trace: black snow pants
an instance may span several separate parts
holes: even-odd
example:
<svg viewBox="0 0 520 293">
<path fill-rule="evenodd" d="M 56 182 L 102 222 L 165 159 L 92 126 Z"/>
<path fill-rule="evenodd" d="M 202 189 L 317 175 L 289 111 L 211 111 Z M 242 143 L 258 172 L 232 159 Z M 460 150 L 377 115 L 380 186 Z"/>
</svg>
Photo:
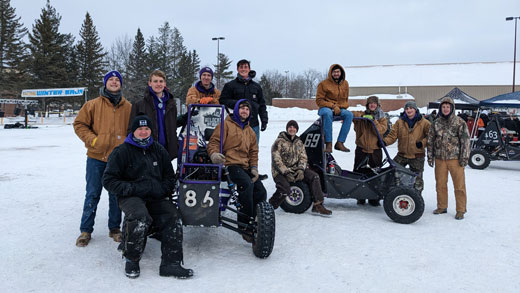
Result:
<svg viewBox="0 0 520 293">
<path fill-rule="evenodd" d="M 146 241 L 149 229 L 153 228 L 158 231 L 161 242 L 162 260 L 161 264 L 181 263 L 183 259 L 183 251 L 182 247 L 183 235 L 182 224 L 178 214 L 177 208 L 172 202 L 167 199 L 161 200 L 145 201 L 139 197 L 120 197 L 118 201 L 120 208 L 125 215 L 123 227 L 123 256 L 134 261 L 139 261 L 146 246 Z"/>
<path fill-rule="evenodd" d="M 249 174 L 246 170 L 239 166 L 228 166 L 229 176 L 232 182 L 236 183 L 239 196 L 239 202 L 241 206 L 241 212 L 242 212 L 251 217 L 256 217 L 256 210 L 255 208 L 258 203 L 266 200 L 267 194 L 266 190 L 260 179 L 253 183 Z M 248 218 L 239 215 L 238 220 L 243 223 L 248 223 Z"/>
</svg>

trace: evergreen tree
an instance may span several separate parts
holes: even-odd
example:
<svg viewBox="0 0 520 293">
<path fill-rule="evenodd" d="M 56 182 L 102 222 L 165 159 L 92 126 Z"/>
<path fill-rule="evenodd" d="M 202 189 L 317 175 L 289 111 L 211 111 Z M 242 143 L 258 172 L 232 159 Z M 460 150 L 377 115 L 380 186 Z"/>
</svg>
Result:
<svg viewBox="0 0 520 293">
<path fill-rule="evenodd" d="M 81 38 L 77 46 L 77 57 L 79 65 L 79 82 L 88 88 L 88 97 L 91 99 L 97 97 L 99 89 L 102 85 L 101 78 L 104 72 L 104 58 L 106 54 L 100 42 L 99 36 L 94 25 L 90 14 L 87 12 L 79 34 Z"/>
<path fill-rule="evenodd" d="M 5 95 L 7 90 L 9 90 L 8 95 L 12 95 L 15 96 L 23 86 L 22 82 L 24 81 L 23 76 L 25 72 L 24 62 L 27 56 L 26 46 L 23 40 L 24 36 L 27 34 L 27 30 L 20 21 L 20 17 L 16 17 L 15 8 L 11 7 L 10 0 L 0 0 L 0 96 Z"/>
<path fill-rule="evenodd" d="M 127 71 L 128 79 L 128 84 L 127 90 L 130 100 L 136 101 L 143 93 L 147 86 L 148 76 L 150 71 L 147 67 L 147 62 L 148 58 L 146 50 L 146 46 L 143 34 L 138 27 L 137 33 L 134 40 L 132 50 L 129 56 L 128 73 Z"/>
<path fill-rule="evenodd" d="M 233 79 L 233 71 L 229 69 L 232 62 L 225 54 L 221 53 L 219 53 L 218 64 L 214 65 L 215 69 L 214 76 L 217 83 L 217 88 L 222 89 L 225 83 L 230 80 Z"/>
<path fill-rule="evenodd" d="M 181 57 L 178 66 L 179 70 L 178 75 L 176 82 L 177 91 L 173 93 L 175 97 L 179 98 L 184 104 L 186 96 L 189 89 L 194 83 L 197 79 L 197 73 L 200 69 L 200 60 L 196 51 L 194 50 L 190 52 L 185 52 Z"/>
<path fill-rule="evenodd" d="M 30 69 L 33 78 L 32 85 L 39 88 L 60 87 L 66 87 L 69 83 L 67 68 L 67 55 L 70 51 L 69 45 L 72 38 L 71 34 L 60 34 L 59 28 L 61 17 L 51 5 L 48 0 L 46 5 L 42 10 L 40 17 L 35 23 L 29 36 L 30 43 L 29 47 L 31 52 Z"/>
<path fill-rule="evenodd" d="M 160 67 L 159 60 L 159 56 L 157 48 L 157 43 L 156 39 L 152 36 L 148 39 L 147 50 L 147 66 L 148 70 L 146 70 L 150 73 L 157 69 L 164 71 L 165 70 Z"/>
</svg>

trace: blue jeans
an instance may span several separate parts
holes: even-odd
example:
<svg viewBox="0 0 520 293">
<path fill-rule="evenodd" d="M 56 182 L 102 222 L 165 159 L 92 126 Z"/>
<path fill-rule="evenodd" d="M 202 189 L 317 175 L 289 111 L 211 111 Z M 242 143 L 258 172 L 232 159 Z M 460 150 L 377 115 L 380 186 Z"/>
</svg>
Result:
<svg viewBox="0 0 520 293">
<path fill-rule="evenodd" d="M 102 177 L 107 163 L 102 161 L 87 157 L 86 170 L 86 192 L 81 221 L 80 230 L 82 232 L 92 233 L 94 229 L 94 222 L 97 208 L 102 191 Z M 109 193 L 108 229 L 120 228 L 121 220 L 121 211 L 118 205 L 116 195 Z"/>
<path fill-rule="evenodd" d="M 325 143 L 332 142 L 332 124 L 334 116 L 334 113 L 332 109 L 327 107 L 319 108 L 318 114 L 322 119 L 322 124 L 323 130 L 325 134 Z M 353 114 L 349 110 L 341 109 L 339 117 L 341 117 L 343 121 L 337 141 L 341 142 L 345 142 L 351 126 L 353 118 Z"/>
<path fill-rule="evenodd" d="M 256 135 L 257 141 L 257 145 L 259 145 L 260 131 L 260 127 L 258 126 L 254 126 L 256 127 L 252 127 L 252 128 Z"/>
</svg>

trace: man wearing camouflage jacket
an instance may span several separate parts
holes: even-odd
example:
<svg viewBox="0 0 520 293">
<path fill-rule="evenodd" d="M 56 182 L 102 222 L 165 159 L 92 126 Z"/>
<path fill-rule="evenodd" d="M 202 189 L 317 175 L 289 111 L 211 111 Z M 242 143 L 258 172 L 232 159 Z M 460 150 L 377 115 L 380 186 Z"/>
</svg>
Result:
<svg viewBox="0 0 520 293">
<path fill-rule="evenodd" d="M 442 214 L 447 213 L 448 199 L 447 189 L 448 173 L 450 173 L 454 187 L 456 202 L 456 214 L 455 218 L 459 220 L 463 219 L 466 211 L 466 197 L 465 176 L 464 169 L 468 162 L 470 150 L 470 140 L 467 126 L 464 120 L 455 115 L 455 106 L 453 100 L 446 96 L 441 102 L 438 117 L 432 124 L 429 130 L 427 148 L 428 163 L 431 168 L 435 165 L 435 171 L 437 198 L 437 209 L 432 213 L 437 214 Z"/>
</svg>

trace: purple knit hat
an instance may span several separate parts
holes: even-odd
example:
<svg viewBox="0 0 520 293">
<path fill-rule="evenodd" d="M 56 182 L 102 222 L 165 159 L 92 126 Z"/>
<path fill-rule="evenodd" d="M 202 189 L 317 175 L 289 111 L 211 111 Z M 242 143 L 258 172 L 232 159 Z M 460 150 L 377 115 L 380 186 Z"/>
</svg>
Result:
<svg viewBox="0 0 520 293">
<path fill-rule="evenodd" d="M 200 78 L 202 74 L 206 72 L 211 74 L 211 75 L 213 79 L 214 74 L 212 69 L 209 67 L 203 67 L 199 72 L 199 78 Z"/>
<path fill-rule="evenodd" d="M 118 71 L 114 70 L 109 72 L 104 76 L 104 85 L 106 88 L 106 84 L 108 80 L 108 79 L 114 76 L 118 77 L 121 84 L 121 88 L 123 85 L 123 79 L 121 75 Z"/>
</svg>

